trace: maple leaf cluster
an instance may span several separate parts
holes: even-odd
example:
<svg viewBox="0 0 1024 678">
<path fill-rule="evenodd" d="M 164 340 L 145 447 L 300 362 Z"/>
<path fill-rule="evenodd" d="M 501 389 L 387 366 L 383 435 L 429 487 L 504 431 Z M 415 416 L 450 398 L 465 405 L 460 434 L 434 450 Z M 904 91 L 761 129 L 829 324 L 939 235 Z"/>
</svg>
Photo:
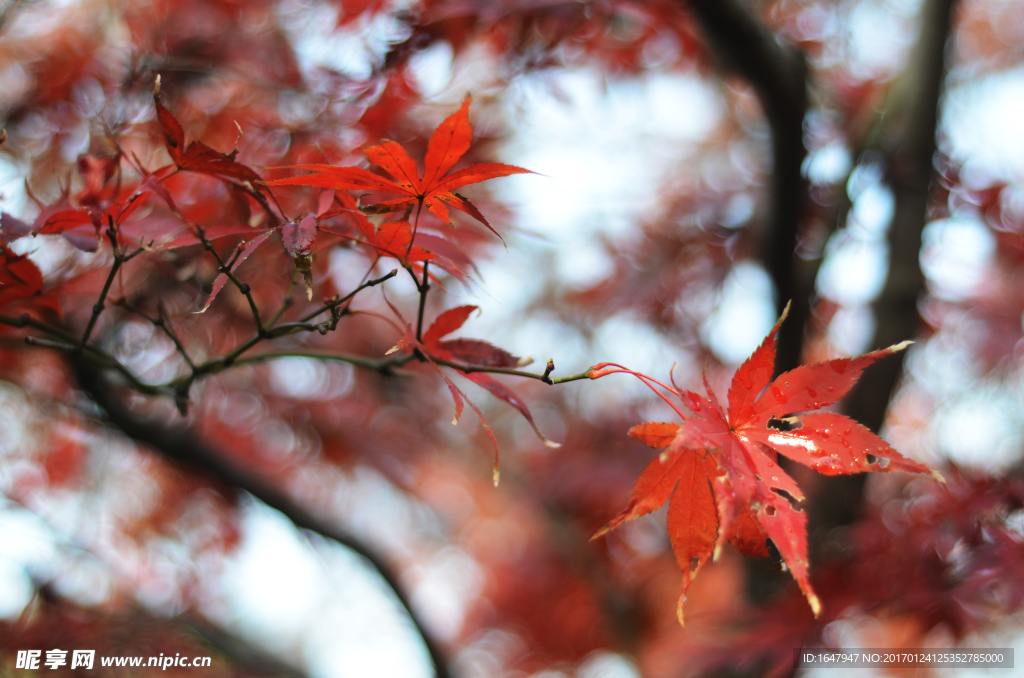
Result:
<svg viewBox="0 0 1024 678">
<path fill-rule="evenodd" d="M 116 266 L 145 251 L 169 250 L 198 245 L 214 252 L 214 241 L 243 237 L 226 256 L 217 255 L 218 273 L 199 313 L 206 312 L 230 282 L 247 291 L 236 276 L 241 266 L 271 237 L 278 234 L 283 249 L 305 281 L 308 301 L 313 295 L 312 261 L 316 250 L 345 241 L 366 247 L 376 263 L 382 257 L 394 258 L 411 273 L 424 298 L 432 280 L 438 280 L 428 269 L 430 262 L 464 283 L 469 281 L 464 269 L 472 268 L 472 260 L 454 243 L 435 234 L 418 232 L 422 208 L 451 225 L 447 205 L 470 215 L 497 235 L 492 226 L 469 200 L 453 192 L 458 187 L 529 170 L 499 163 L 478 163 L 450 172 L 470 147 L 473 132 L 469 119 L 470 96 L 434 130 L 427 148 L 424 173 L 418 173 L 413 160 L 401 146 L 389 139 L 364 149 L 366 156 L 396 179 L 397 183 L 358 167 L 338 167 L 322 164 L 293 166 L 317 172 L 312 175 L 265 181 L 253 169 L 237 161 L 238 146 L 229 154 L 220 153 L 199 140 L 186 142 L 184 130 L 172 112 L 161 103 L 159 76 L 152 94 L 157 120 L 171 163 L 149 172 L 134 158 L 134 168 L 142 178 L 132 187 L 120 187 L 120 159 L 129 157 L 119 147 L 114 161 L 103 163 L 85 155 L 79 165 L 86 188 L 72 199 L 65 193 L 56 207 L 45 208 L 32 226 L 4 213 L 4 235 L 11 240 L 30 235 L 63 235 L 82 250 L 96 251 L 101 229 L 110 224 L 106 232 L 115 251 Z M 546 446 L 558 447 L 541 434 L 524 400 L 511 389 L 481 370 L 512 370 L 527 364 L 503 350 L 481 340 L 441 340 L 462 326 L 476 306 L 462 306 L 443 313 L 423 332 L 422 306 L 415 331 L 402 319 L 406 331 L 396 348 L 402 348 L 405 357 L 427 361 L 442 376 L 455 402 L 457 424 L 466 401 L 478 416 L 494 447 L 494 483 L 499 477 L 497 440 L 482 413 L 440 369 L 440 363 L 448 366 L 519 411 Z M 192 173 L 214 178 L 254 199 L 277 224 L 266 225 L 232 224 L 199 225 L 190 220 L 177 206 L 167 182 L 180 173 Z M 38 300 L 35 306 L 61 312 L 55 294 L 44 294 L 41 273 L 27 257 L 15 255 L 4 247 L 6 279 L 0 279 L 0 310 L 17 310 L 27 297 Z M 149 197 L 156 197 L 187 230 L 168 239 L 148 238 L 131 216 Z M 296 219 L 288 219 L 271 186 L 310 186 L 329 190 L 320 193 L 316 211 Z M 357 190 L 403 194 L 403 198 L 362 206 L 347 192 Z M 405 211 L 404 217 L 374 225 L 366 215 Z M 71 234 L 84 224 L 92 227 L 96 239 L 82 239 Z M 129 256 L 119 243 L 133 241 L 142 245 Z M 115 174 L 119 178 L 117 187 L 107 185 Z M 333 329 L 338 319 L 337 314 L 324 329 Z M 408 216 L 415 206 L 417 215 L 411 224 Z M 387 302 L 399 320 L 402 314 Z"/>
<path fill-rule="evenodd" d="M 423 173 L 418 171 L 415 163 L 402 146 L 391 140 L 382 140 L 379 144 L 365 148 L 364 153 L 370 162 L 382 168 L 394 180 L 389 180 L 359 167 L 339 167 L 322 164 L 297 165 L 292 168 L 313 171 L 313 175 L 274 180 L 269 185 L 299 185 L 344 190 L 360 190 L 398 194 L 402 197 L 366 206 L 363 210 L 373 212 L 394 212 L 407 211 L 424 207 L 444 222 L 451 223 L 448 207 L 462 211 L 480 222 L 500 238 L 498 234 L 476 207 L 466 198 L 456 193 L 455 189 L 486 180 L 530 171 L 519 167 L 498 163 L 477 163 L 460 170 L 448 173 L 468 150 L 473 135 L 468 116 L 471 99 L 467 96 L 459 110 L 441 123 L 430 138 Z"/>
<path fill-rule="evenodd" d="M 316 41 L 387 35 L 372 51 L 365 78 L 302 52 L 304 3 L 159 0 L 113 4 L 100 0 L 69 5 L 56 14 L 46 3 L 15 3 L 3 16 L 2 60 L 11 66 L 1 140 L 38 212 L 0 215 L 0 426 L 25 427 L 16 450 L 0 439 L 7 497 L 44 516 L 85 504 L 104 533 L 84 533 L 83 550 L 115 555 L 111 601 L 82 609 L 63 594 L 80 572 L 51 586 L 26 569 L 38 593 L 20 620 L 0 623 L 0 643 L 9 653 L 51 641 L 118 651 L 123 636 L 163 651 L 203 654 L 206 646 L 178 636 L 205 606 L 203 577 L 241 541 L 239 483 L 215 471 L 234 464 L 272 490 L 262 501 L 290 494 L 301 518 L 329 495 L 329 517 L 382 544 L 379 559 L 405 569 L 389 582 L 467 571 L 464 616 L 440 645 L 482 674 L 570 671 L 588 675 L 611 653 L 653 677 L 744 670 L 779 677 L 793 673 L 791 648 L 823 643 L 823 626 L 868 615 L 881 629 L 924 641 L 982 631 L 1021 609 L 1020 482 L 978 478 L 965 484 L 953 467 L 948 487 L 925 477 L 874 482 L 856 524 L 809 545 L 806 513 L 834 498 L 782 472 L 779 454 L 824 474 L 926 470 L 857 423 L 829 411 L 871 363 L 903 347 L 798 368 L 772 379 L 777 327 L 734 377 L 727 398 L 664 387 L 679 420 L 641 422 L 618 402 L 581 405 L 555 383 L 630 371 L 609 363 L 561 380 L 488 340 L 461 337 L 479 308 L 440 298 L 445 286 L 478 284 L 475 257 L 507 233 L 479 194 L 462 194 L 478 181 L 529 171 L 497 162 L 471 163 L 470 98 L 428 99 L 412 58 L 433 48 L 453 55 L 454 80 L 513 104 L 523 75 L 540 74 L 561 100 L 561 72 L 595 72 L 614 91 L 619 77 L 709 79 L 724 52 L 695 19 L 698 8 L 673 1 L 505 2 L 343 0 L 314 4 L 321 17 L 336 11 L 340 34 L 316 33 Z M 624 316 L 686 348 L 692 363 L 720 368 L 701 330 L 708 296 L 750 252 L 765 186 L 777 187 L 762 139 L 750 134 L 750 95 L 726 87 L 720 119 L 637 219 L 630 237 L 603 242 L 612 265 L 583 290 L 544 286 L 542 311 L 587 332 Z M 892 111 L 891 78 L 858 66 L 833 36 L 836 6 L 774 1 L 763 12 L 765 32 L 806 52 L 817 89 L 796 154 L 810 153 L 802 210 L 799 257 L 810 257 L 864 176 L 896 167 L 863 136 Z M 923 291 L 918 326 L 890 333 L 890 343 L 918 332 L 958 343 L 989 379 L 1016 384 L 1020 364 L 1024 217 L 1016 181 L 979 178 L 939 151 L 928 220 L 969 215 L 987 228 L 997 251 L 976 298 L 958 300 Z M 974 75 L 1013 62 L 1004 27 L 1021 24 L 1019 4 L 981 1 L 958 13 L 957 56 Z M 797 582 L 760 608 L 743 606 L 743 569 L 725 542 L 744 556 L 780 558 Z M 909 428 L 931 426 L 949 398 L 928 393 L 910 373 L 889 417 L 902 441 Z M 804 356 L 833 355 L 831 318 L 842 305 L 826 297 L 800 300 Z M 613 515 L 602 533 L 665 506 L 672 559 L 643 527 L 589 550 L 584 538 Z M 429 513 L 428 526 L 400 532 L 348 477 L 371 478 L 412 514 Z M 449 433 L 468 405 L 482 421 L 473 442 L 494 452 L 493 475 Z M 817 150 L 863 147 L 851 174 L 822 180 L 814 170 Z M 128 432 L 171 422 L 175 434 L 110 445 L 119 409 L 130 410 Z M 173 616 L 144 631 L 153 614 L 135 603 L 159 586 Z M 469 399 L 464 381 L 484 388 L 510 416 L 496 416 Z M 393 295 L 390 279 L 409 274 L 420 304 Z M 502 463 L 506 486 L 496 492 L 498 442 L 522 442 Z M 537 421 L 564 443 L 556 454 L 533 444 L 524 422 L 548 448 Z M 423 124 L 441 99 L 453 106 L 439 127 Z M 169 451 L 182 430 L 204 455 Z M 645 468 L 625 431 L 658 453 Z M 636 480 L 631 498 L 618 516 L 607 504 Z M 206 457 L 218 481 L 180 466 Z M 146 90 L 159 71 L 168 87 L 150 99 Z M 97 483 L 98 455 L 114 474 Z M 238 661 L 223 657 L 224 674 L 239 672 Z M 153 397 L 173 399 L 184 419 Z M 87 368 L 103 373 L 90 388 Z"/>
<path fill-rule="evenodd" d="M 904 457 L 874 433 L 846 416 L 832 412 L 810 413 L 839 401 L 853 386 L 864 369 L 878 359 L 907 347 L 908 342 L 860 356 L 801 366 L 770 380 L 774 370 L 776 335 L 786 316 L 785 312 L 763 342 L 734 374 L 728 395 L 728 411 L 722 407 L 705 378 L 706 397 L 671 387 L 617 365 L 604 363 L 592 367 L 591 379 L 617 373 L 634 373 L 649 386 L 661 385 L 678 398 L 693 414 L 687 416 L 659 392 L 682 419 L 682 423 L 647 422 L 631 428 L 628 435 L 662 452 L 648 465 L 634 487 L 628 506 L 594 536 L 600 536 L 626 521 L 653 512 L 671 498 L 667 517 L 669 537 L 683 576 L 682 591 L 677 608 L 678 620 L 683 624 L 683 604 L 689 584 L 713 553 L 716 557 L 727 539 L 745 556 L 768 557 L 767 539 L 771 539 L 817 617 L 822 604 L 810 585 L 807 552 L 806 514 L 793 505 L 806 499 L 797 484 L 778 464 L 778 453 L 827 475 L 882 471 L 933 473 L 926 466 Z"/>
<path fill-rule="evenodd" d="M 502 163 L 479 163 L 451 172 L 470 146 L 469 99 L 439 125 L 429 140 L 422 173 L 402 146 L 388 139 L 364 149 L 367 159 L 393 178 L 389 180 L 362 168 L 309 163 L 287 167 L 315 172 L 310 175 L 263 181 L 254 170 L 236 161 L 237 150 L 225 155 L 198 141 L 186 143 L 182 126 L 159 99 L 159 83 L 154 98 L 158 121 L 172 164 L 150 172 L 138 166 L 142 178 L 134 188 L 107 189 L 107 183 L 116 173 L 101 163 L 79 163 L 87 179 L 85 191 L 75 197 L 78 209 L 45 210 L 31 227 L 5 214 L 5 231 L 13 238 L 31 234 L 61 234 L 88 223 L 98 236 L 103 219 L 119 265 L 130 257 L 117 244 L 132 233 L 131 215 L 149 196 L 156 196 L 188 227 L 185 233 L 156 245 L 137 235 L 144 247 L 168 250 L 202 244 L 211 251 L 215 240 L 244 236 L 227 256 L 219 257 L 219 272 L 200 312 L 206 312 L 230 281 L 249 294 L 236 276 L 240 268 L 270 236 L 279 235 L 283 250 L 305 280 L 308 300 L 313 299 L 313 253 L 325 246 L 345 241 L 365 247 L 375 258 L 392 257 L 410 272 L 424 300 L 431 283 L 431 262 L 461 281 L 469 260 L 453 243 L 440 236 L 418 232 L 422 209 L 450 224 L 449 206 L 462 211 L 497 233 L 473 204 L 454 190 L 471 183 L 530 171 Z M 687 589 L 701 568 L 728 541 L 748 557 L 767 557 L 771 540 L 817 615 L 821 606 L 808 577 L 806 516 L 796 505 L 805 495 L 778 463 L 779 453 L 826 474 L 889 471 L 929 472 L 924 466 L 901 456 L 874 433 L 838 413 L 811 413 L 840 400 L 870 363 L 905 347 L 905 343 L 858 357 L 802 366 L 773 380 L 775 338 L 785 312 L 763 343 L 736 372 L 729 390 L 728 410 L 723 409 L 705 379 L 706 397 L 666 385 L 615 364 L 600 363 L 581 375 L 592 379 L 626 371 L 675 395 L 692 413 L 689 417 L 667 400 L 681 417 L 681 423 L 649 422 L 632 427 L 628 435 L 662 451 L 639 477 L 627 507 L 595 536 L 669 502 L 668 533 L 684 578 L 677 610 L 680 623 Z M 527 362 L 483 340 L 445 338 L 462 327 L 477 307 L 466 305 L 444 311 L 424 330 L 422 301 L 416 324 L 406 322 L 398 308 L 386 302 L 402 324 L 402 337 L 389 353 L 427 363 L 441 376 L 453 399 L 457 424 L 467 402 L 481 422 L 494 449 L 493 481 L 498 485 L 498 441 L 481 411 L 441 369 L 446 366 L 519 411 L 546 446 L 559 447 L 541 433 L 524 399 L 489 373 L 531 376 L 551 383 L 552 361 L 542 376 L 519 371 Z M 211 176 L 255 199 L 277 223 L 268 226 L 234 225 L 197 226 L 180 212 L 165 182 L 182 171 Z M 4 248 L 5 264 L 0 300 L 13 309 L 30 297 L 46 299 L 54 312 L 53 296 L 45 297 L 41 277 L 31 261 Z M 324 189 L 315 212 L 289 220 L 271 187 L 302 186 Z M 395 199 L 362 205 L 348 191 L 400 195 Z M 400 218 L 376 224 L 366 215 L 405 212 Z M 321 333 L 337 326 L 339 309 L 336 305 Z"/>
<path fill-rule="evenodd" d="M 391 352 L 400 350 L 408 354 L 415 352 L 425 357 L 443 378 L 455 403 L 455 416 L 452 423 L 457 424 L 462 414 L 465 402 L 469 404 L 485 429 L 494 449 L 494 464 L 492 476 L 495 487 L 499 484 L 500 472 L 497 441 L 491 428 L 477 407 L 439 367 L 439 362 L 454 368 L 461 375 L 519 411 L 527 421 L 539 439 L 549 448 L 557 448 L 561 445 L 546 438 L 537 426 L 528 406 L 514 391 L 485 372 L 477 371 L 480 367 L 509 369 L 521 366 L 524 361 L 484 341 L 472 339 L 458 339 L 444 340 L 444 337 L 459 329 L 478 307 L 467 305 L 444 311 L 424 333 L 421 339 L 416 339 L 411 324 L 405 323 L 406 332 Z"/>
</svg>

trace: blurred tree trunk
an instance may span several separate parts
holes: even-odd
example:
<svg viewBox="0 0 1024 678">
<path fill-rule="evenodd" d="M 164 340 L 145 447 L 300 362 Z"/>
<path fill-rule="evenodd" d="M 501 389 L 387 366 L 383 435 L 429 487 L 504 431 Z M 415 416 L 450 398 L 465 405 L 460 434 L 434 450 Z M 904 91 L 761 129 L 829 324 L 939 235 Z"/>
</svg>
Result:
<svg viewBox="0 0 1024 678">
<path fill-rule="evenodd" d="M 808 321 L 816 267 L 800 261 L 794 253 L 808 198 L 807 183 L 800 172 L 806 153 L 802 132 L 808 104 L 806 61 L 801 51 L 781 45 L 740 0 L 692 0 L 689 4 L 722 66 L 750 84 L 760 100 L 771 131 L 773 159 L 769 216 L 764 220 L 762 259 L 775 285 L 779 310 L 789 299 L 793 301 L 789 321 L 780 329 L 776 373 L 798 366 L 805 328 Z M 926 0 L 922 7 L 920 35 L 897 96 L 892 97 L 877 139 L 869 139 L 866 148 L 878 148 L 887 160 L 886 177 L 895 195 L 895 213 L 889 232 L 890 264 L 886 283 L 876 305 L 877 329 L 873 347 L 882 348 L 916 336 L 918 325 L 917 302 L 923 291 L 919 254 L 933 169 L 939 100 L 946 71 L 945 56 L 955 0 Z M 853 522 L 860 508 L 865 475 L 822 477 L 808 502 L 810 554 L 813 562 L 829 550 L 829 535 L 836 528 Z M 887 407 L 902 371 L 903 353 L 885 359 L 866 373 L 844 405 L 850 416 L 877 432 L 883 423 Z M 748 592 L 754 600 L 763 600 L 790 583 L 790 577 L 750 560 L 748 567 Z"/>
<path fill-rule="evenodd" d="M 778 314 L 791 299 L 790 319 L 780 330 L 776 362 L 780 370 L 793 369 L 799 362 L 804 326 L 809 316 L 809 289 L 795 273 L 795 253 L 800 226 L 804 218 L 808 200 L 808 187 L 801 170 L 807 152 L 803 141 L 803 125 L 808 107 L 807 79 L 808 71 L 805 55 L 798 49 L 782 45 L 760 22 L 740 0 L 691 0 L 689 5 L 704 33 L 715 58 L 726 72 L 738 76 L 753 88 L 760 102 L 770 129 L 773 168 L 769 190 L 769 208 L 761 226 L 761 258 L 775 286 Z"/>
<path fill-rule="evenodd" d="M 919 260 L 922 234 L 926 221 L 930 185 L 933 177 L 940 99 L 947 70 L 947 44 L 951 29 L 956 0 L 927 0 L 922 4 L 919 37 L 906 71 L 883 115 L 877 140 L 869 140 L 868 147 L 881 151 L 886 161 L 885 177 L 895 196 L 894 216 L 888 232 L 889 266 L 886 282 L 874 307 L 877 327 L 872 348 L 883 348 L 917 336 L 919 327 L 918 303 L 924 292 L 924 282 Z M 812 501 L 809 516 L 809 535 L 813 558 L 829 548 L 829 533 L 836 527 L 852 523 L 859 511 L 866 474 L 823 478 Z M 905 351 L 881 361 L 866 372 L 843 405 L 850 416 L 876 432 L 883 426 L 888 406 L 902 373 Z"/>
</svg>

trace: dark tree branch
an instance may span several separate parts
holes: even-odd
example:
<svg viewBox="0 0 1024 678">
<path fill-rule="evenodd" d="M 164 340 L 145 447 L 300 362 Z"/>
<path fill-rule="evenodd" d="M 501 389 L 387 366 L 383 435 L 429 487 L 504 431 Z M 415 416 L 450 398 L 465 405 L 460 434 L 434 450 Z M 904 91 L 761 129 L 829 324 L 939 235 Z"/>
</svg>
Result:
<svg viewBox="0 0 1024 678">
<path fill-rule="evenodd" d="M 123 264 L 143 251 L 142 247 L 129 255 L 126 249 L 118 246 L 117 235 L 112 217 L 108 217 L 109 226 L 106 232 L 112 248 L 114 260 L 99 297 L 93 307 L 91 316 L 79 342 L 79 349 L 84 348 L 88 341 L 99 317 L 105 307 L 105 302 L 118 271 Z"/>
<path fill-rule="evenodd" d="M 438 642 L 432 638 L 403 591 L 397 575 L 381 557 L 358 539 L 304 509 L 273 483 L 230 461 L 221 454 L 183 428 L 172 427 L 138 418 L 120 402 L 100 373 L 84 362 L 72 357 L 72 364 L 79 386 L 105 411 L 107 421 L 133 439 L 154 449 L 173 462 L 187 466 L 225 485 L 247 493 L 287 516 L 297 528 L 310 531 L 337 542 L 363 556 L 378 572 L 405 608 L 420 634 L 432 660 L 435 673 L 440 678 L 446 678 L 450 675 L 444 655 Z"/>
<path fill-rule="evenodd" d="M 552 385 L 591 378 L 591 370 L 589 369 L 583 372 L 565 377 L 561 377 L 552 379 L 550 376 L 554 369 L 553 359 L 549 360 L 543 374 L 539 374 L 517 369 L 468 364 L 435 357 L 431 357 L 432 363 L 449 367 L 466 374 L 475 373 L 484 373 L 501 374 L 533 379 Z"/>
<path fill-rule="evenodd" d="M 773 166 L 770 187 L 770 213 L 765 223 L 762 240 L 762 259 L 775 285 L 778 316 L 788 301 L 793 301 L 789 321 L 781 328 L 778 341 L 777 367 L 780 372 L 799 365 L 804 327 L 809 315 L 809 297 L 812 288 L 796 274 L 794 262 L 798 231 L 804 216 L 807 200 L 807 186 L 802 174 L 802 164 L 806 155 L 803 139 L 803 122 L 808 108 L 806 60 L 802 52 L 782 45 L 751 13 L 741 0 L 691 0 L 688 4 L 712 47 L 712 53 L 725 69 L 733 72 L 753 87 L 761 104 L 771 131 Z"/>
</svg>

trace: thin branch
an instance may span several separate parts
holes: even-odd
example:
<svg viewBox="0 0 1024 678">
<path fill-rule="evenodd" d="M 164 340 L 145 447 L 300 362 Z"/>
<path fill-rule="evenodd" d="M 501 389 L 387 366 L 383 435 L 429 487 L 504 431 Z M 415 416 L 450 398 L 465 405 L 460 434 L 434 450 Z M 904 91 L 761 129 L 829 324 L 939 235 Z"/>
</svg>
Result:
<svg viewBox="0 0 1024 678">
<path fill-rule="evenodd" d="M 468 364 L 442 359 L 431 356 L 431 360 L 436 364 L 446 366 L 467 373 L 481 372 L 507 375 L 533 379 L 552 385 L 591 378 L 591 370 L 570 376 L 552 379 L 548 370 L 541 374 L 534 373 L 517 369 Z"/>
<path fill-rule="evenodd" d="M 0 316 L 0 323 L 17 328 L 32 327 L 54 338 L 46 339 L 29 336 L 24 339 L 27 344 L 64 352 L 81 354 L 90 364 L 119 372 L 133 389 L 148 395 L 170 397 L 174 399 L 180 411 L 186 412 L 190 386 L 200 377 L 216 374 L 238 364 L 254 364 L 276 358 L 302 355 L 330 360 L 338 360 L 386 374 L 394 374 L 393 368 L 413 360 L 412 355 L 379 361 L 359 356 L 312 351 L 290 351 L 264 354 L 240 361 L 242 355 L 263 341 L 270 340 L 299 332 L 319 332 L 323 334 L 335 330 L 341 318 L 352 313 L 346 305 L 362 290 L 381 284 L 397 275 L 397 268 L 379 278 L 363 282 L 348 294 L 334 298 L 303 319 L 311 319 L 325 312 L 330 312 L 330 318 L 324 322 L 315 324 L 302 321 L 277 325 L 268 329 L 260 324 L 256 334 L 223 356 L 195 365 L 171 325 L 162 306 L 158 305 L 159 318 L 154 319 L 134 308 L 123 299 L 117 300 L 117 304 L 157 326 L 170 338 L 190 367 L 190 373 L 186 376 L 164 384 L 149 384 L 142 380 L 113 356 L 94 345 L 84 343 L 65 331 L 38 321 L 25 314 L 18 317 Z M 115 249 L 115 262 L 124 262 L 137 255 L 139 251 L 127 254 L 121 249 Z M 101 310 L 114 275 L 109 275 L 99 302 L 93 307 Z M 117 265 L 111 269 L 116 273 Z"/>
<path fill-rule="evenodd" d="M 167 385 L 155 385 L 144 382 L 129 369 L 114 357 L 97 349 L 91 350 L 84 350 L 80 345 L 27 336 L 24 340 L 24 344 L 60 351 L 79 356 L 91 364 L 117 371 L 128 381 L 132 388 L 146 395 L 174 397 L 174 391 Z"/>
<path fill-rule="evenodd" d="M 290 276 L 288 288 L 281 306 L 278 310 L 268 321 L 268 325 L 272 326 L 276 324 L 287 310 L 294 304 L 293 294 L 298 273 L 298 270 L 293 268 Z"/>
<path fill-rule="evenodd" d="M 129 312 L 146 320 L 159 329 L 171 340 L 179 353 L 188 365 L 190 369 L 194 370 L 196 366 L 184 346 L 175 332 L 162 302 L 158 302 L 157 306 L 158 318 L 153 318 L 144 313 L 130 304 L 126 299 L 122 297 L 114 302 L 115 304 Z"/>
<path fill-rule="evenodd" d="M 352 291 L 346 295 L 332 300 L 317 310 L 301 318 L 299 322 L 305 322 L 310 320 L 320 314 L 331 310 L 338 307 L 352 299 L 356 294 L 365 289 L 381 284 L 397 275 L 399 269 L 394 269 L 382 277 L 376 279 L 363 282 Z"/>
<path fill-rule="evenodd" d="M 258 335 L 262 338 L 266 332 L 260 317 L 259 311 L 251 292 L 250 286 L 239 279 L 233 272 L 231 268 L 240 252 L 232 259 L 231 264 L 227 263 L 216 250 L 210 240 L 206 238 L 205 232 L 202 227 L 192 224 L 186 220 L 194 229 L 204 248 L 214 256 L 218 263 L 218 271 L 224 274 L 229 280 L 245 297 L 248 303 L 257 328 Z"/>
<path fill-rule="evenodd" d="M 168 203 L 168 207 L 174 216 L 191 228 L 199 239 L 205 250 L 211 253 L 218 262 L 218 271 L 224 274 L 232 283 L 246 298 L 255 321 L 258 333 L 262 336 L 265 330 L 261 320 L 258 308 L 252 296 L 250 286 L 236 277 L 231 269 L 241 252 L 236 252 L 230 263 L 226 262 L 216 250 L 210 240 L 206 237 L 204 228 L 188 219 L 173 203 Z M 181 171 L 180 167 L 162 178 L 158 181 L 163 182 Z"/>
<path fill-rule="evenodd" d="M 0 314 L 0 323 L 17 328 L 31 327 L 45 333 L 62 339 L 69 343 L 74 343 L 78 340 L 67 332 L 59 328 L 51 326 L 36 320 L 27 314 L 16 317 L 7 316 Z"/>
<path fill-rule="evenodd" d="M 31 327 L 60 340 L 54 341 L 29 336 L 23 339 L 23 343 L 59 351 L 81 353 L 94 364 L 105 366 L 120 372 L 139 391 L 152 395 L 169 395 L 168 385 L 154 385 L 143 382 L 126 367 L 115 358 L 94 345 L 79 346 L 77 338 L 65 330 L 45 324 L 32 318 L 27 313 L 15 318 L 0 314 L 0 323 L 17 328 Z"/>
<path fill-rule="evenodd" d="M 105 306 L 105 301 L 117 273 L 123 263 L 138 254 L 139 250 L 129 256 L 117 243 L 117 237 L 112 217 L 108 217 L 109 221 L 109 226 L 106 233 L 111 244 L 114 257 L 114 261 L 100 294 L 93 307 L 91 316 L 80 340 L 78 347 L 80 351 L 86 345 L 97 322 Z"/>
<path fill-rule="evenodd" d="M 238 360 L 241 356 L 262 341 L 276 338 L 303 331 L 308 332 L 318 331 L 322 334 L 335 330 L 339 321 L 342 317 L 351 313 L 347 307 L 340 307 L 349 301 L 360 291 L 383 283 L 397 274 L 397 268 L 380 278 L 364 282 L 347 295 L 333 299 L 318 310 L 306 316 L 298 322 L 278 325 L 269 329 L 262 328 L 252 337 L 222 357 L 213 359 L 195 367 L 189 376 L 174 385 L 179 393 L 186 392 L 192 383 L 200 376 L 215 374 L 234 365 L 258 362 L 262 360 Z M 305 322 L 327 311 L 331 311 L 331 318 L 323 323 L 313 324 Z M 380 370 L 371 359 L 362 359 L 352 355 L 352 360 L 345 360 L 355 365 L 361 364 L 356 360 L 363 360 L 371 369 Z"/>
</svg>

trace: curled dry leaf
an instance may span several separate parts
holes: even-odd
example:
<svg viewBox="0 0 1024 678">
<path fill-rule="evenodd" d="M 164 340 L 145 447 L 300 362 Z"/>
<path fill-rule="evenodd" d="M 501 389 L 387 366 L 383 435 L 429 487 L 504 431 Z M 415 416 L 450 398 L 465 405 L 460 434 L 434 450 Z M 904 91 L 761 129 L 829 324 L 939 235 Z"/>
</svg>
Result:
<svg viewBox="0 0 1024 678">
<path fill-rule="evenodd" d="M 317 236 L 317 215 L 310 214 L 298 222 L 289 222 L 282 227 L 282 240 L 286 253 L 292 257 L 297 269 L 302 273 L 306 287 L 308 299 L 312 300 L 312 259 Z"/>
</svg>

